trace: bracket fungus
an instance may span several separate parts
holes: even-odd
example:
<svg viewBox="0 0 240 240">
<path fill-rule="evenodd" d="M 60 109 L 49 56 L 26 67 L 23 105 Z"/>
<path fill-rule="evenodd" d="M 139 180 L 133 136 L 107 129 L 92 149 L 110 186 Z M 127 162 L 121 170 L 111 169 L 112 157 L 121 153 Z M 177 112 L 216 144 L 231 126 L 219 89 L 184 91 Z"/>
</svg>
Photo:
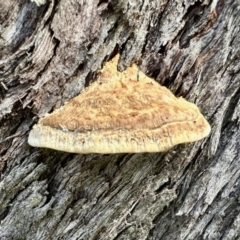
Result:
<svg viewBox="0 0 240 240">
<path fill-rule="evenodd" d="M 178 144 L 191 142 L 199 140 L 209 135 L 210 131 L 210 126 L 201 113 L 196 105 L 187 101 L 181 97 L 177 99 L 167 88 L 160 85 L 140 71 L 135 64 L 128 68 L 123 72 L 117 71 L 118 55 L 111 61 L 106 63 L 100 72 L 97 80 L 91 85 L 83 90 L 81 94 L 71 100 L 59 109 L 39 120 L 38 124 L 34 126 L 30 133 L 28 141 L 30 145 L 37 147 L 45 147 L 68 152 L 79 153 L 126 153 L 149 152 L 160 152 L 165 151 Z"/>
</svg>

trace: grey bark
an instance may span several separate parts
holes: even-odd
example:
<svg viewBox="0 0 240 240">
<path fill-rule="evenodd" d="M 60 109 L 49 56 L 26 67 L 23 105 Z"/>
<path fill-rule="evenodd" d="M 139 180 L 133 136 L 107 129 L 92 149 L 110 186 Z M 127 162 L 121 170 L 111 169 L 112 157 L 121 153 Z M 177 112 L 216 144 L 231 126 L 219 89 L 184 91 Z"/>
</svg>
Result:
<svg viewBox="0 0 240 240">
<path fill-rule="evenodd" d="M 0 1 L 0 166 L 1 170 L 0 191 L 0 239 L 172 239 L 240 239 L 240 127 L 240 0 L 230 0 L 190 0 L 100 1 L 69 0 L 47 1 L 41 6 L 27 0 Z M 80 155 L 30 147 L 27 143 L 28 134 L 33 125 L 43 115 L 51 112 L 79 93 L 81 89 L 95 79 L 103 64 L 118 52 L 122 52 L 118 70 L 123 70 L 135 62 L 142 71 L 170 89 L 178 96 L 182 96 L 197 104 L 212 126 L 212 131 L 209 137 L 196 143 L 180 145 L 165 153 L 148 154 Z"/>
</svg>

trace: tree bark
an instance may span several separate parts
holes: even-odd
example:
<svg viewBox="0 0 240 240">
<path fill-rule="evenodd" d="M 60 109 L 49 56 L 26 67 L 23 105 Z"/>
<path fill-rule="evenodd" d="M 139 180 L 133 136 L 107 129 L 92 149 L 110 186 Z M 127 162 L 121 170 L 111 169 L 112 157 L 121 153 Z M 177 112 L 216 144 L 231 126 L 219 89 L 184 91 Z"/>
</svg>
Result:
<svg viewBox="0 0 240 240">
<path fill-rule="evenodd" d="M 165 239 L 240 239 L 240 129 L 240 0 L 234 0 L 186 0 L 102 1 L 67 0 L 32 2 L 25 0 L 0 1 L 0 167 L 1 171 L 0 192 L 0 239 Z M 166 153 L 119 154 L 107 155 L 91 154 L 87 155 L 71 154 L 48 149 L 32 148 L 27 142 L 29 132 L 39 118 L 63 105 L 67 101 L 80 93 L 82 88 L 96 79 L 97 74 L 107 60 L 114 56 L 117 52 L 121 53 L 118 69 L 122 71 L 135 62 L 142 71 L 170 89 L 177 95 L 197 104 L 212 126 L 211 136 L 196 143 L 178 145 Z"/>
</svg>

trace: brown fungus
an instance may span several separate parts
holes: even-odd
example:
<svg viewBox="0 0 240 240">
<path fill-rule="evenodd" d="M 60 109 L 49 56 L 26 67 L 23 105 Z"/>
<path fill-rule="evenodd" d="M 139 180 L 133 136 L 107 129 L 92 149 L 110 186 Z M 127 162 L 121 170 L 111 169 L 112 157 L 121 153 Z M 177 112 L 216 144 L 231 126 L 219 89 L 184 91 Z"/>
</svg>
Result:
<svg viewBox="0 0 240 240">
<path fill-rule="evenodd" d="M 189 102 L 182 98 L 177 98 L 166 88 L 162 86 L 138 70 L 137 66 L 134 64 L 125 71 L 121 72 L 117 71 L 117 64 L 119 56 L 106 64 L 99 74 L 98 80 L 82 91 L 80 95 L 72 99 L 61 108 L 39 120 L 38 124 L 34 126 L 30 133 L 28 141 L 30 145 L 37 147 L 45 147 L 68 152 L 81 153 L 125 153 L 148 152 L 159 152 L 166 151 L 177 144 L 191 142 L 199 140 L 209 135 L 211 128 L 195 104 Z"/>
</svg>

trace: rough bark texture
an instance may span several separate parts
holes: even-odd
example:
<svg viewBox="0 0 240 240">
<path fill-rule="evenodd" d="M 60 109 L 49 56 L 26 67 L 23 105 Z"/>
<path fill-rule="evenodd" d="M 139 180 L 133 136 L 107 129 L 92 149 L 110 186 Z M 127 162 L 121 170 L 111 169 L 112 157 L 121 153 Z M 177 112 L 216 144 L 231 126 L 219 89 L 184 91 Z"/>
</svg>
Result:
<svg viewBox="0 0 240 240">
<path fill-rule="evenodd" d="M 13 1 L 0 0 L 0 166 L 2 171 L 0 186 L 0 239 L 165 239 L 240 239 L 240 132 L 239 128 L 240 120 L 240 0 L 235 0 L 173 0 L 118 1 L 90 0 L 48 0 L 43 6 L 27 0 Z M 137 63 L 140 69 L 160 83 L 168 87 L 178 96 L 182 96 L 197 104 L 212 126 L 211 136 L 197 143 L 181 145 L 165 153 L 148 154 L 80 155 L 30 147 L 27 143 L 28 133 L 39 117 L 59 107 L 76 95 L 95 78 L 103 63 L 118 52 L 122 52 L 118 70 L 123 70 L 133 62 Z"/>
</svg>

